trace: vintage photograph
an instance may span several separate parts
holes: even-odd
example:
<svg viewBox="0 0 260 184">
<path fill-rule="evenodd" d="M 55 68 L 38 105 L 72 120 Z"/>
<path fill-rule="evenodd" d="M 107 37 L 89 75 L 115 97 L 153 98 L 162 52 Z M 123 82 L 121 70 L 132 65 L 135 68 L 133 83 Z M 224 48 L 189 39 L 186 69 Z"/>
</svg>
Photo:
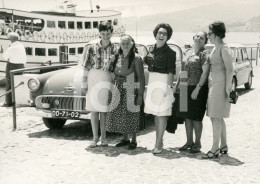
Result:
<svg viewBox="0 0 260 184">
<path fill-rule="evenodd" d="M 259 152 L 260 140 L 260 94 L 260 0 L 254 0 L 138 0 L 0 0 L 0 184 L 7 184 L 133 184 L 253 184 L 259 182 L 260 160 Z"/>
</svg>

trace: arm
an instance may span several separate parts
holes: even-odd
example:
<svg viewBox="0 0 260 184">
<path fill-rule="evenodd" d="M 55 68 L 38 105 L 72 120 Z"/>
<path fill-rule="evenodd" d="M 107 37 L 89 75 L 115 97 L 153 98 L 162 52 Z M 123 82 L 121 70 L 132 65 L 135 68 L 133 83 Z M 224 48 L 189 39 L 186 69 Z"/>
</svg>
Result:
<svg viewBox="0 0 260 184">
<path fill-rule="evenodd" d="M 143 101 L 143 95 L 145 87 L 145 78 L 144 74 L 143 61 L 140 56 L 135 63 L 135 72 L 137 76 L 137 81 L 138 79 L 139 85 L 138 94 L 137 105 L 141 105 Z"/>
<path fill-rule="evenodd" d="M 229 48 L 225 47 L 224 46 L 221 52 L 225 67 L 226 71 L 226 92 L 229 97 L 229 95 L 232 89 L 232 85 L 233 71 L 233 65 L 231 52 Z"/>
</svg>

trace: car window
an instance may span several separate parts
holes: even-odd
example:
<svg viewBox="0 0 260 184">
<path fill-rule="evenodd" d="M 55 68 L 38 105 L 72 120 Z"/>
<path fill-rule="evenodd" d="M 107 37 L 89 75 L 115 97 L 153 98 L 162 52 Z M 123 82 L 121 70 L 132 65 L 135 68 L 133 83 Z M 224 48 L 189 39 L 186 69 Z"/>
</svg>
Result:
<svg viewBox="0 0 260 184">
<path fill-rule="evenodd" d="M 246 48 L 242 48 L 244 49 L 241 49 L 242 53 L 243 61 L 248 60 L 248 56 Z"/>
<path fill-rule="evenodd" d="M 237 54 L 236 57 L 236 62 L 241 62 L 242 60 L 242 56 L 241 49 L 236 49 Z"/>
<path fill-rule="evenodd" d="M 143 58 L 148 54 L 148 50 L 147 49 L 144 45 L 138 44 L 136 46 L 138 50 L 138 54 Z"/>
</svg>

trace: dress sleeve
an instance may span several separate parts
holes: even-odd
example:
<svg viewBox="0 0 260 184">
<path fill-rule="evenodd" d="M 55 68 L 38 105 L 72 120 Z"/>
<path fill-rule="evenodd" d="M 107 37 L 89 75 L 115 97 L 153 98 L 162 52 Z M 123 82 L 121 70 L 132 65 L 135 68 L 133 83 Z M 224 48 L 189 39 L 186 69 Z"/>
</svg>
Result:
<svg viewBox="0 0 260 184">
<path fill-rule="evenodd" d="M 83 59 L 82 57 L 83 61 L 83 66 L 88 69 L 90 70 L 92 68 L 93 64 L 92 65 L 93 61 L 94 52 L 93 48 L 94 50 L 93 46 L 91 46 L 85 50 L 83 54 Z"/>
<path fill-rule="evenodd" d="M 167 72 L 169 73 L 173 73 L 175 76 L 176 72 L 176 52 L 172 50 L 171 49 L 167 59 Z"/>
<path fill-rule="evenodd" d="M 141 95 L 143 95 L 145 87 L 145 77 L 144 72 L 143 61 L 141 57 L 139 55 L 137 58 L 136 56 L 135 63 L 135 72 L 137 76 L 137 79 L 140 85 L 138 90 L 138 94 Z"/>
</svg>

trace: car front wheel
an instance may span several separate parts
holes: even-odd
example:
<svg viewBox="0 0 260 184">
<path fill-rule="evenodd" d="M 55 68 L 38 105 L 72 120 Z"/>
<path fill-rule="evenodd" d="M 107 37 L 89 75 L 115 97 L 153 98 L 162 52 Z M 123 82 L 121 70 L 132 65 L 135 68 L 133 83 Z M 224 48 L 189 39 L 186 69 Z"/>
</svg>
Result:
<svg viewBox="0 0 260 184">
<path fill-rule="evenodd" d="M 244 84 L 245 89 L 249 90 L 250 88 L 251 90 L 252 82 L 252 73 L 250 73 L 248 78 L 248 82 Z"/>
<path fill-rule="evenodd" d="M 66 123 L 66 119 L 60 119 L 56 118 L 58 119 L 52 118 L 42 118 L 44 123 L 47 128 L 52 129 L 61 129 L 64 125 Z"/>
</svg>

